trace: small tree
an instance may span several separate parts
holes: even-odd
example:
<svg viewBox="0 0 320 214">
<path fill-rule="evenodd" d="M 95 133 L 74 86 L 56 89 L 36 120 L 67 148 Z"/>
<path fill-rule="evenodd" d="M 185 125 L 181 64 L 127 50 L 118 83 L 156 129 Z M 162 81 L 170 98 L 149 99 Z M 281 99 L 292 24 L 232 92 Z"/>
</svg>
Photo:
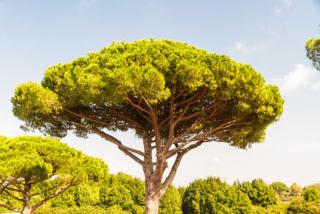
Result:
<svg viewBox="0 0 320 214">
<path fill-rule="evenodd" d="M 90 134 L 96 134 L 117 146 L 123 153 L 131 158 L 142 167 L 145 175 L 145 184 L 146 190 L 145 205 L 147 213 L 157 213 L 160 200 L 173 180 L 182 159 L 185 154 L 207 142 L 224 142 L 239 148 L 246 148 L 253 143 L 263 141 L 266 129 L 268 125 L 278 119 L 282 112 L 283 102 L 277 87 L 266 84 L 263 78 L 250 66 L 237 63 L 225 56 L 210 53 L 183 43 L 165 40 L 143 40 L 132 43 L 113 44 L 96 53 L 90 53 L 88 57 L 82 57 L 70 63 L 58 65 L 48 68 L 41 85 L 29 82 L 18 87 L 12 99 L 14 115 L 26 122 L 24 128 L 36 129 L 54 136 L 63 137 L 72 129 L 80 138 Z M 143 142 L 140 149 L 133 148 L 129 145 L 113 136 L 109 131 L 133 129 Z M 172 166 L 168 168 L 168 162 L 169 158 L 175 158 Z"/>
<path fill-rule="evenodd" d="M 104 176 L 107 171 L 106 165 L 101 160 L 88 157 L 80 152 L 73 149 L 53 138 L 29 137 L 20 137 L 16 138 L 9 138 L 0 141 L 0 207 L 4 208 L 25 214 L 29 214 L 51 199 L 55 198 L 73 186 L 77 185 L 81 181 L 85 179 L 94 179 L 100 176 Z"/>
<path fill-rule="evenodd" d="M 320 189 L 314 186 L 309 186 L 304 189 L 302 194 L 305 201 L 316 201 L 320 202 Z"/>
<path fill-rule="evenodd" d="M 307 56 L 312 62 L 315 68 L 319 70 L 320 70 L 320 39 L 316 39 L 312 38 L 313 39 L 309 39 L 306 44 Z"/>
<path fill-rule="evenodd" d="M 278 199 L 275 191 L 260 179 L 253 179 L 251 183 L 249 182 L 244 182 L 240 184 L 239 184 L 238 188 L 243 192 L 247 194 L 251 201 L 253 205 L 265 207 L 267 207 L 271 205 L 275 205 L 278 203 Z"/>
<path fill-rule="evenodd" d="M 290 187 L 290 194 L 293 196 L 300 196 L 303 190 L 303 188 L 298 185 L 299 184 L 293 183 Z"/>
<path fill-rule="evenodd" d="M 248 196 L 237 188 L 236 186 L 230 186 L 227 184 L 222 182 L 219 178 L 214 178 L 210 177 L 204 180 L 199 179 L 191 183 L 186 189 L 183 196 L 182 202 L 182 208 L 184 213 L 247 213 L 251 213 L 251 208 L 252 204 Z"/>
<path fill-rule="evenodd" d="M 290 192 L 290 188 L 286 186 L 286 184 L 282 182 L 275 182 L 271 183 L 270 187 L 279 195 L 280 199 L 284 201 L 287 200 L 288 200 L 288 196 Z"/>
</svg>

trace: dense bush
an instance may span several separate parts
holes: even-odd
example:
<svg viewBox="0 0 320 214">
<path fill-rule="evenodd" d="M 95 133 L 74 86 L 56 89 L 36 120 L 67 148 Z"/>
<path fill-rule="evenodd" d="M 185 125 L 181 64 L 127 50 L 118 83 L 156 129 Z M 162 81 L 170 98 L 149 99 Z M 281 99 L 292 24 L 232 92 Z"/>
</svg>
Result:
<svg viewBox="0 0 320 214">
<path fill-rule="evenodd" d="M 307 187 L 307 188 L 303 190 L 303 197 L 305 201 L 319 201 L 320 199 L 320 189 L 314 186 L 311 186 Z"/>
<path fill-rule="evenodd" d="M 92 206 L 79 207 L 65 208 L 42 208 L 36 211 L 35 214 L 128 214 L 128 212 L 123 211 L 121 207 L 119 205 L 115 205 L 106 209 L 100 207 Z"/>
<path fill-rule="evenodd" d="M 301 187 L 295 183 L 293 183 L 290 187 L 290 192 L 291 196 L 300 196 L 303 190 L 302 187 Z"/>
<path fill-rule="evenodd" d="M 285 195 L 289 194 L 290 190 L 289 186 L 288 188 L 287 185 L 285 183 L 281 182 L 274 182 L 270 184 L 270 187 L 279 195 Z"/>
<path fill-rule="evenodd" d="M 318 202 L 309 202 L 302 199 L 304 198 L 296 198 L 290 203 L 287 209 L 287 213 L 290 214 L 319 214 L 320 212 L 320 203 Z"/>
<path fill-rule="evenodd" d="M 271 205 L 276 205 L 278 202 L 278 198 L 276 192 L 269 186 L 260 179 L 254 179 L 251 183 L 249 182 L 244 182 L 240 184 L 238 184 L 238 188 L 244 193 L 247 194 L 251 201 L 253 205 L 265 207 L 267 207 Z"/>
<path fill-rule="evenodd" d="M 195 181 L 189 185 L 186 189 L 184 193 L 182 207 L 184 213 L 193 213 L 197 214 L 214 213 L 250 213 L 251 209 L 251 203 L 247 195 L 239 190 L 234 186 L 230 186 L 223 182 L 218 178 L 210 177 L 204 180 L 200 179 Z"/>
<path fill-rule="evenodd" d="M 179 190 L 172 186 L 171 185 L 161 200 L 160 208 L 159 210 L 159 214 L 182 214 L 181 204 L 182 202 Z"/>
</svg>

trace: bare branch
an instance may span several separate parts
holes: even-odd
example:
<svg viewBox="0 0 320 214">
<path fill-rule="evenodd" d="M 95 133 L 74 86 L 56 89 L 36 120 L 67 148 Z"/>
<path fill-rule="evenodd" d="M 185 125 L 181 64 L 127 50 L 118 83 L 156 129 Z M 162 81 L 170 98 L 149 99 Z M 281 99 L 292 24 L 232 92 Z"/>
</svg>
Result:
<svg viewBox="0 0 320 214">
<path fill-rule="evenodd" d="M 162 182 L 160 193 L 160 197 L 162 197 L 167 190 L 169 186 L 172 182 L 176 174 L 178 168 L 182 159 L 182 158 L 185 153 L 178 153 L 175 162 L 173 164 L 171 169 L 168 175 L 163 183 Z"/>
<path fill-rule="evenodd" d="M 182 101 L 178 103 L 177 102 L 177 106 L 181 106 L 185 104 L 192 103 L 196 100 L 197 100 L 206 95 L 208 91 L 207 89 L 201 89 L 203 90 L 198 90 L 197 93 L 196 93 L 192 96 L 189 98 Z"/>
<path fill-rule="evenodd" d="M 143 108 L 139 105 L 135 104 L 130 98 L 127 98 L 128 103 L 137 110 L 148 115 L 152 114 L 150 113 L 151 112 Z"/>
<path fill-rule="evenodd" d="M 211 135 L 215 135 L 223 131 L 236 125 L 243 124 L 245 123 L 237 123 L 239 120 L 239 118 L 236 118 L 232 120 L 222 124 L 217 127 L 213 129 L 208 130 L 205 132 L 190 139 L 185 141 L 186 142 L 181 143 L 175 148 L 169 151 L 167 157 L 168 158 L 172 157 L 173 156 L 179 152 L 183 152 L 187 149 L 184 147 L 193 142 L 197 141 L 206 142 L 206 139 Z M 176 139 L 177 141 L 180 139 Z"/>
<path fill-rule="evenodd" d="M 118 146 L 119 149 L 134 160 L 141 165 L 143 165 L 143 161 L 135 155 L 132 153 L 135 153 L 144 156 L 144 153 L 138 150 L 128 147 L 124 146 L 119 140 L 112 136 L 100 130 L 95 128 L 91 128 L 84 125 L 78 122 L 68 120 L 68 119 L 58 117 L 53 118 L 59 121 L 67 123 L 74 125 L 92 132 L 97 134 L 101 137 L 110 142 Z"/>
<path fill-rule="evenodd" d="M 161 137 L 159 129 L 158 122 L 157 113 L 152 106 L 148 101 L 146 98 L 142 97 L 143 100 L 148 107 L 149 109 L 150 114 L 151 122 L 153 129 L 155 138 L 157 154 L 159 154 L 161 151 Z"/>
</svg>

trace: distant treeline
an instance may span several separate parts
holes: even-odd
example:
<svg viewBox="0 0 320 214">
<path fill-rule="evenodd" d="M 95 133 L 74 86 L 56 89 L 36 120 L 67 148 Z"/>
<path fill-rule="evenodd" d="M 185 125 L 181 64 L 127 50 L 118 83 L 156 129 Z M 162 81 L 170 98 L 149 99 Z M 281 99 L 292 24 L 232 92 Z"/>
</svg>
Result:
<svg viewBox="0 0 320 214">
<path fill-rule="evenodd" d="M 217 178 L 213 177 L 196 180 L 186 187 L 181 187 L 177 188 L 172 186 L 161 201 L 160 214 L 177 214 L 182 213 L 189 214 L 200 213 L 198 214 L 223 213 L 251 213 L 255 214 L 276 213 L 282 213 L 295 214 L 299 213 L 312 214 L 320 214 L 320 185 L 316 184 L 303 188 L 294 183 L 289 188 L 283 182 L 275 182 L 269 185 L 260 179 L 255 179 L 251 182 L 236 182 L 232 185 L 229 185 Z M 35 213 L 41 214 L 80 213 L 108 213 L 112 214 L 117 213 L 121 214 L 130 213 L 135 214 L 144 213 L 144 182 L 123 173 L 111 175 L 105 180 L 98 183 L 84 183 L 71 189 Z"/>
<path fill-rule="evenodd" d="M 52 138 L 28 137 L 8 138 L 0 137 L 0 213 L 6 213 L 10 210 L 25 213 L 52 214 L 61 214 L 65 213 L 72 214 L 123 214 L 127 213 L 136 214 L 144 214 L 145 183 L 141 180 L 122 173 L 110 174 L 107 165 L 100 159 L 90 157 Z M 184 214 L 245 213 L 251 214 L 278 213 L 295 213 L 320 214 L 320 184 L 311 185 L 303 188 L 294 183 L 289 187 L 281 182 L 275 182 L 269 185 L 261 179 L 255 179 L 250 182 L 235 182 L 231 186 L 217 177 L 209 177 L 205 179 L 197 179 L 185 187 L 177 187 L 171 186 L 161 200 L 159 214 Z"/>
</svg>

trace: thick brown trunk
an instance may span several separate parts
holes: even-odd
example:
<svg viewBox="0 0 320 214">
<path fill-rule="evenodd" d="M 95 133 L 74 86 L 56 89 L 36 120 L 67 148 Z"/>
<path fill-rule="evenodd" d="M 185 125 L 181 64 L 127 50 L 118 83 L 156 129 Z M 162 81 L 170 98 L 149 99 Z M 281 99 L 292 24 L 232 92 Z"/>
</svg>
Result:
<svg viewBox="0 0 320 214">
<path fill-rule="evenodd" d="M 158 214 L 159 207 L 160 203 L 160 184 L 153 179 L 146 179 L 145 184 L 146 189 L 145 196 L 145 213 L 148 214 Z"/>
<path fill-rule="evenodd" d="M 30 207 L 26 206 L 26 208 L 25 206 L 21 213 L 22 214 L 31 214 L 32 213 L 32 209 Z"/>
<path fill-rule="evenodd" d="M 159 194 L 158 194 L 154 191 L 153 191 L 148 192 L 150 193 L 146 192 L 145 207 L 145 213 L 148 214 L 158 214 L 159 207 L 160 203 L 160 199 Z"/>
<path fill-rule="evenodd" d="M 26 181 L 24 195 L 24 206 L 22 212 L 21 210 L 21 214 L 30 214 L 32 213 L 32 209 L 30 205 L 30 199 L 31 201 L 30 195 L 29 193 L 31 188 L 31 184 L 28 183 L 28 181 Z"/>
</svg>

